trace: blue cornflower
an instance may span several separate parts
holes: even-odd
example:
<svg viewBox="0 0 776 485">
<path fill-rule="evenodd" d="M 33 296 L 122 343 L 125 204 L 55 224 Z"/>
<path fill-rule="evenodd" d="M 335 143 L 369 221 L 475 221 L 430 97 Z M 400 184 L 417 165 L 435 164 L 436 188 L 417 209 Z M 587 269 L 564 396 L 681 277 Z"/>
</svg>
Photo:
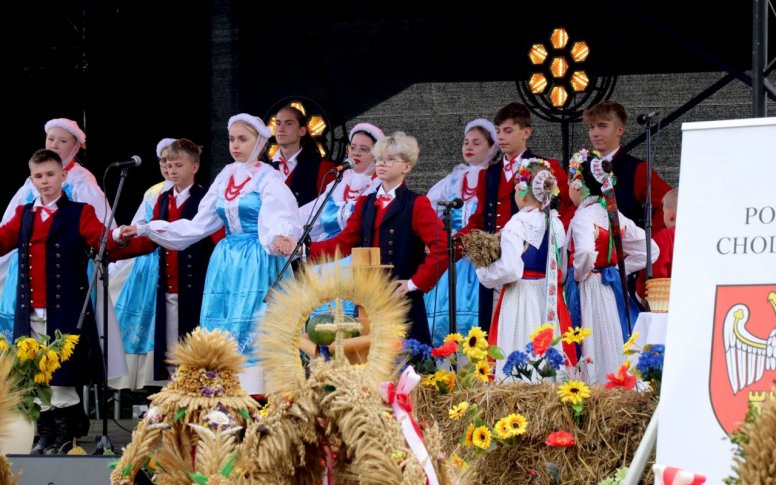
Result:
<svg viewBox="0 0 776 485">
<path fill-rule="evenodd" d="M 545 356 L 547 361 L 551 367 L 557 370 L 562 366 L 564 362 L 564 356 L 553 347 L 549 347 L 547 351 Z"/>
<path fill-rule="evenodd" d="M 525 353 L 520 351 L 512 351 L 507 358 L 503 371 L 506 376 L 513 375 L 514 369 L 516 367 L 520 367 L 525 365 L 529 356 Z"/>
</svg>

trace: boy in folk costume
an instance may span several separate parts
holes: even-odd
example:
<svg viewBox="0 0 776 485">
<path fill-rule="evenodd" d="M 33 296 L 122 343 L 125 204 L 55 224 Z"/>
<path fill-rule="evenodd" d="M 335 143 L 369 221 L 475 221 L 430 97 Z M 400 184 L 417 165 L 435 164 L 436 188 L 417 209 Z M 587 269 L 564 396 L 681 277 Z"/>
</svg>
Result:
<svg viewBox="0 0 776 485">
<path fill-rule="evenodd" d="M 614 195 L 611 162 L 602 160 L 596 151 L 581 150 L 571 157 L 569 172 L 569 194 L 577 209 L 568 231 L 569 260 L 565 288 L 569 311 L 575 327 L 591 328 L 593 334 L 582 343 L 582 357 L 592 357 L 592 363 L 587 369 L 589 383 L 606 383 L 606 374 L 616 372 L 623 360 L 621 347 L 630 336 L 630 331 L 638 313 L 634 303 L 628 299 L 625 276 L 644 268 L 646 264 L 645 231 L 618 211 Z M 651 241 L 653 261 L 659 256 L 659 248 Z"/>
<path fill-rule="evenodd" d="M 170 370 L 165 362 L 167 353 L 171 351 L 178 339 L 196 328 L 199 322 L 205 281 L 208 265 L 214 246 L 224 235 L 224 231 L 220 230 L 209 237 L 204 238 L 182 250 L 161 249 L 159 253 L 158 278 L 153 346 L 154 354 L 153 379 L 157 381 L 169 379 Z M 199 169 L 201 148 L 190 140 L 183 138 L 175 141 L 170 145 L 167 156 L 167 168 L 172 187 L 161 194 L 155 206 L 153 219 L 171 222 L 183 219 L 192 220 L 197 213 L 200 202 L 207 192 L 204 187 L 196 183 L 195 176 Z M 150 252 L 157 247 L 146 239 L 145 250 Z"/>
<path fill-rule="evenodd" d="M 154 380 L 154 331 L 156 315 L 156 298 L 158 282 L 159 261 L 158 248 L 153 253 L 142 255 L 134 259 L 131 271 L 124 284 L 116 301 L 115 308 L 116 317 L 120 327 L 129 370 L 129 374 L 126 379 L 114 384 L 119 388 L 137 389 L 146 386 L 163 386 L 167 382 Z M 132 220 L 132 225 L 146 223 L 154 218 L 154 209 L 160 194 L 170 189 L 173 184 L 169 179 L 167 157 L 170 145 L 177 140 L 173 138 L 164 138 L 156 145 L 156 154 L 159 160 L 160 172 L 164 180 L 150 187 L 144 194 L 143 199 Z"/>
<path fill-rule="evenodd" d="M 106 229 L 96 215 L 94 207 L 89 204 L 70 201 L 62 187 L 67 175 L 58 153 L 43 149 L 35 152 L 30 160 L 30 180 L 39 195 L 31 202 L 17 207 L 12 218 L 0 228 L 0 254 L 5 254 L 14 249 L 18 249 L 19 255 L 17 295 L 13 337 L 30 336 L 36 339 L 46 334 L 53 338 L 57 329 L 63 333 L 81 335 L 72 357 L 53 374 L 51 407 L 41 413 L 37 425 L 40 438 L 32 453 L 55 454 L 75 438 L 88 432 L 88 420 L 84 414 L 76 387 L 105 379 L 94 314 L 90 305 L 82 330 L 76 329 L 82 305 L 86 298 L 89 284 L 87 270 L 90 249 L 99 249 L 101 236 Z M 118 230 L 114 230 L 113 236 L 109 237 L 107 249 L 112 260 L 137 254 L 136 247 L 121 248 L 114 240 Z"/>
<path fill-rule="evenodd" d="M 532 133 L 532 125 L 530 113 L 526 107 L 519 103 L 511 103 L 499 110 L 494 119 L 498 145 L 504 155 L 502 159 L 481 172 L 478 184 L 478 206 L 475 212 L 470 218 L 468 225 L 456 234 L 457 239 L 476 228 L 493 234 L 499 232 L 519 209 L 514 200 L 515 191 L 513 179 L 524 159 L 537 157 L 527 146 L 527 141 Z M 568 200 L 566 188 L 566 175 L 558 160 L 549 159 L 553 174 L 557 180 L 560 189 L 559 200 L 559 211 L 562 222 L 569 220 L 573 211 L 573 206 Z M 495 292 L 481 285 L 479 297 L 479 326 L 487 331 L 491 322 Z"/>
<path fill-rule="evenodd" d="M 506 355 L 516 350 L 524 351 L 533 330 L 546 322 L 554 326 L 554 335 L 558 336 L 570 327 L 570 321 L 559 287 L 560 268 L 558 257 L 566 241 L 565 231 L 556 211 L 549 209 L 550 200 L 557 191 L 557 181 L 552 174 L 550 164 L 544 160 L 533 158 L 523 160 L 515 177 L 516 185 L 515 200 L 519 210 L 510 220 L 501 232 L 501 258 L 489 265 L 476 270 L 480 283 L 489 288 L 502 287 L 489 335 L 489 343 L 499 345 Z M 497 375 L 502 378 L 504 361 L 497 361 Z"/>
<path fill-rule="evenodd" d="M 333 163 L 322 158 L 307 126 L 308 118 L 302 111 L 290 104 L 280 109 L 275 117 L 274 135 L 279 148 L 270 163 L 273 167 L 279 170 L 286 184 L 290 188 L 296 199 L 300 208 L 321 194 L 326 182 L 334 178 L 329 171 L 335 167 Z"/>
<path fill-rule="evenodd" d="M 645 161 L 636 158 L 626 153 L 621 145 L 621 140 L 624 133 L 628 115 L 624 106 L 617 102 L 609 100 L 598 103 L 585 110 L 583 118 L 588 125 L 591 144 L 604 160 L 610 160 L 618 183 L 614 188 L 620 212 L 640 227 L 644 228 L 644 206 L 646 201 L 647 165 Z M 670 186 L 653 169 L 651 185 L 653 213 L 652 219 L 654 234 L 664 228 L 662 198 L 670 190 Z"/>
<path fill-rule="evenodd" d="M 431 343 L 423 295 L 435 285 L 448 264 L 444 241 L 444 229 L 428 199 L 408 189 L 403 181 L 417 162 L 419 151 L 416 139 L 400 131 L 378 141 L 373 150 L 377 176 L 382 182 L 377 192 L 362 197 L 357 201 L 355 209 L 342 232 L 335 238 L 310 244 L 310 253 L 313 258 L 334 254 L 338 249 L 344 255 L 348 255 L 353 247 L 380 247 L 381 263 L 393 265 L 393 272 L 397 278 L 397 290 L 411 300 L 409 319 L 412 323 L 407 337 L 427 344 Z"/>
</svg>

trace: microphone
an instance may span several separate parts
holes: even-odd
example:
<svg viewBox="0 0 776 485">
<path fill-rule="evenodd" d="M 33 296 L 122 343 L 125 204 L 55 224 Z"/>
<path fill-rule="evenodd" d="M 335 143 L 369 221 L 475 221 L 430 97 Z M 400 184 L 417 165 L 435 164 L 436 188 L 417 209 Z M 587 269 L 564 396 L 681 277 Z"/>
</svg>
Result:
<svg viewBox="0 0 776 485">
<path fill-rule="evenodd" d="M 354 167 L 354 163 L 350 160 L 346 159 L 339 165 L 329 170 L 330 173 L 338 173 Z"/>
<path fill-rule="evenodd" d="M 649 121 L 658 116 L 660 112 L 658 111 L 653 111 L 648 113 L 639 115 L 636 120 L 638 124 L 642 125 L 647 123 L 647 121 Z"/>
<path fill-rule="evenodd" d="M 115 162 L 109 165 L 110 168 L 119 167 L 136 167 L 141 165 L 142 161 L 140 157 L 134 154 L 129 160 L 119 162 Z"/>
<path fill-rule="evenodd" d="M 451 200 L 441 200 L 437 202 L 438 205 L 452 209 L 455 209 L 463 207 L 463 203 L 462 199 L 455 197 L 457 198 L 455 198 Z"/>
</svg>

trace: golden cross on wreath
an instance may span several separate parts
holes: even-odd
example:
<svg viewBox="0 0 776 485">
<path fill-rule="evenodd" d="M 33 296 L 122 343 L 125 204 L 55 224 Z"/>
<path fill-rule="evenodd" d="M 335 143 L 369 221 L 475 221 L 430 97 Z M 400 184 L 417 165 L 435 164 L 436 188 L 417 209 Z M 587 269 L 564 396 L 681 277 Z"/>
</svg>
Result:
<svg viewBox="0 0 776 485">
<path fill-rule="evenodd" d="M 321 323 L 316 325 L 315 328 L 318 332 L 329 333 L 336 332 L 335 339 L 335 361 L 339 362 L 346 359 L 344 348 L 344 332 L 349 331 L 356 331 L 361 332 L 362 328 L 360 322 L 356 321 L 355 322 L 346 320 L 344 315 L 343 302 L 342 298 L 337 297 L 335 301 L 334 320 L 332 323 Z"/>
</svg>

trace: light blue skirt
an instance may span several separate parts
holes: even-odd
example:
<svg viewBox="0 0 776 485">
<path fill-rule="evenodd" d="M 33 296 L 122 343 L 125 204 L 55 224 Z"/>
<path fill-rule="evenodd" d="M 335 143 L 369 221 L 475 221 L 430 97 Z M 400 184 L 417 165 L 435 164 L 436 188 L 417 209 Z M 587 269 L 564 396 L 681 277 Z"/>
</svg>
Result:
<svg viewBox="0 0 776 485">
<path fill-rule="evenodd" d="M 8 265 L 8 270 L 1 296 L 0 297 L 0 332 L 5 337 L 8 342 L 13 342 L 13 337 L 18 278 L 18 251 L 14 250 L 9 256 Z"/>
<path fill-rule="evenodd" d="M 220 329 L 229 332 L 236 342 L 240 351 L 248 360 L 246 366 L 255 365 L 257 361 L 254 350 L 256 332 L 267 305 L 263 300 L 284 263 L 284 258 L 270 255 L 262 247 L 256 234 L 230 234 L 218 243 L 211 256 L 206 277 L 200 324 L 206 330 Z M 290 268 L 286 273 L 286 277 L 291 275 Z"/>
<path fill-rule="evenodd" d="M 135 258 L 131 272 L 124 285 L 115 305 L 115 313 L 122 336 L 123 343 L 126 354 L 146 354 L 154 349 L 155 319 L 159 263 L 159 248 L 152 253 Z"/>
<path fill-rule="evenodd" d="M 456 332 L 466 336 L 471 328 L 478 325 L 479 297 L 479 282 L 474 265 L 468 258 L 462 258 L 456 264 Z M 434 346 L 441 345 L 445 337 L 449 332 L 449 295 L 448 270 L 440 279 L 436 287 L 424 295 L 426 310 L 428 317 L 429 328 Z"/>
</svg>

